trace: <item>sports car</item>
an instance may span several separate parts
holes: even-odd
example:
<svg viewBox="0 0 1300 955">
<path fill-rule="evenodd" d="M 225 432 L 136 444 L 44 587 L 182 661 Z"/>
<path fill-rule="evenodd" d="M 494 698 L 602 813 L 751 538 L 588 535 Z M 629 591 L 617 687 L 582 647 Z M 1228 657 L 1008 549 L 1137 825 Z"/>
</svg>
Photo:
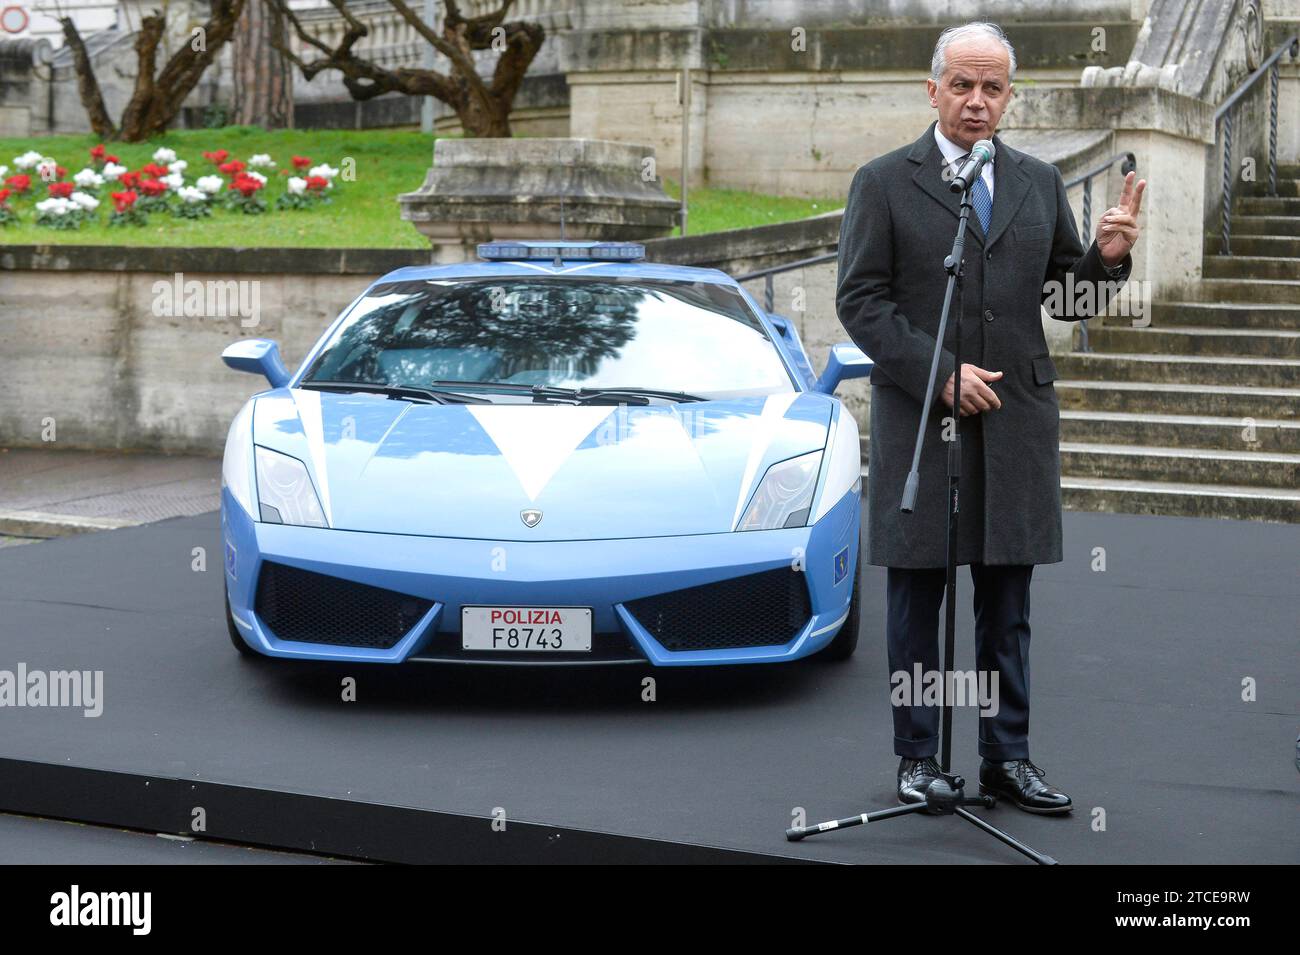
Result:
<svg viewBox="0 0 1300 955">
<path fill-rule="evenodd" d="M 228 367 L 264 375 L 271 387 L 249 398 L 231 424 L 223 458 L 221 512 L 228 630 L 235 649 L 252 656 L 380 663 L 634 664 L 664 666 L 777 663 L 819 654 L 844 660 L 858 643 L 861 458 L 856 420 L 833 394 L 840 381 L 870 374 L 871 360 L 851 344 L 834 345 L 822 375 L 815 375 L 793 322 L 765 312 L 742 286 L 721 271 L 649 263 L 635 242 L 494 242 L 478 247 L 480 262 L 398 269 L 374 282 L 327 329 L 292 375 L 271 340 L 241 340 L 223 351 Z"/>
</svg>

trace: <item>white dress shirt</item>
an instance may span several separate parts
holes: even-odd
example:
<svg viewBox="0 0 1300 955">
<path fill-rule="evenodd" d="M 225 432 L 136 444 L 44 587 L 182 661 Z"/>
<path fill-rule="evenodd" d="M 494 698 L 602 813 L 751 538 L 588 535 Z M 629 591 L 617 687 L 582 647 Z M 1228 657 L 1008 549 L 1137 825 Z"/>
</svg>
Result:
<svg viewBox="0 0 1300 955">
<path fill-rule="evenodd" d="M 970 151 L 952 142 L 940 130 L 937 121 L 934 128 L 935 139 L 954 177 L 961 170 L 956 161 L 967 155 Z M 981 176 L 989 192 L 991 202 L 994 196 L 994 177 L 993 168 L 996 157 L 983 165 L 981 172 Z"/>
</svg>

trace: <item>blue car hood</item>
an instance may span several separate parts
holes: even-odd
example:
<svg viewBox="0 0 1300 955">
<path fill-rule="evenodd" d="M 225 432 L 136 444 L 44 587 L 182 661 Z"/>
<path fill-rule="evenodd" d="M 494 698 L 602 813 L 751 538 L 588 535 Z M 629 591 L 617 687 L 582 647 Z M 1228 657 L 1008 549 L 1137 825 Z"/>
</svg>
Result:
<svg viewBox="0 0 1300 955">
<path fill-rule="evenodd" d="M 306 465 L 332 528 L 347 530 L 465 538 L 536 540 L 576 540 L 695 534 L 733 531 L 760 479 L 772 463 L 825 447 L 833 400 L 818 393 L 790 393 L 714 401 L 628 407 L 556 404 L 420 404 L 371 395 L 331 393 L 304 389 L 278 389 L 257 398 L 253 420 L 253 443 L 296 457 Z M 541 521 L 529 528 L 520 514 L 540 510 Z"/>
</svg>

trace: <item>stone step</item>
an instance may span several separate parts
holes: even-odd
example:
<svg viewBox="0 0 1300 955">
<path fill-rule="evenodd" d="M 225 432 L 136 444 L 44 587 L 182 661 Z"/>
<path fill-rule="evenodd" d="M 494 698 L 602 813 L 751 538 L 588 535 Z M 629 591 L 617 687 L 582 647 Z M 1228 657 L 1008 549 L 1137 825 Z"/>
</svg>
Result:
<svg viewBox="0 0 1300 955">
<path fill-rule="evenodd" d="M 1300 491 L 1240 486 L 1111 479 L 1070 476 L 1062 477 L 1062 505 L 1068 509 L 1138 514 L 1199 517 L 1293 523 L 1300 523 Z"/>
<path fill-rule="evenodd" d="M 1246 356 L 1300 359 L 1300 331 L 1272 329 L 1241 329 L 1187 326 L 1165 328 L 1154 323 L 1142 328 L 1106 325 L 1089 330 L 1089 347 L 1096 352 L 1123 353 L 1138 352 L 1165 355 Z M 1076 327 L 1074 344 L 1079 348 L 1080 336 Z"/>
<path fill-rule="evenodd" d="M 1295 234 L 1240 234 L 1234 231 L 1230 238 L 1230 246 L 1233 256 L 1281 258 L 1300 258 L 1300 219 L 1297 219 L 1298 226 Z M 1209 234 L 1204 238 L 1204 249 L 1207 256 L 1221 254 L 1220 236 Z"/>
<path fill-rule="evenodd" d="M 1230 236 L 1234 245 L 1237 237 L 1249 235 L 1300 236 L 1300 216 L 1275 216 L 1261 215 L 1255 216 L 1234 215 L 1230 217 Z M 1207 238 L 1206 251 L 1217 250 L 1219 246 L 1219 237 L 1215 235 L 1212 242 Z"/>
<path fill-rule="evenodd" d="M 1234 254 L 1228 256 L 1213 254 L 1208 254 L 1204 257 L 1202 271 L 1204 278 L 1245 279 L 1267 279 L 1294 280 L 1300 279 L 1300 258 L 1247 255 L 1234 248 Z"/>
<path fill-rule="evenodd" d="M 1268 173 L 1267 166 L 1265 165 L 1258 169 L 1258 180 L 1252 183 L 1243 184 L 1244 187 L 1240 193 L 1234 192 L 1234 200 L 1239 196 L 1243 197 L 1268 196 Z M 1276 181 L 1276 195 L 1280 197 L 1295 197 L 1300 196 L 1300 180 L 1284 174 L 1283 167 L 1278 167 Z"/>
<path fill-rule="evenodd" d="M 1277 169 L 1277 176 L 1280 178 L 1300 178 L 1300 164 L 1290 163 L 1279 163 Z M 1265 178 L 1267 175 L 1267 167 L 1265 167 Z"/>
<path fill-rule="evenodd" d="M 1100 381 L 1155 382 L 1238 386 L 1262 388 L 1294 388 L 1300 385 L 1300 360 L 1272 358 L 1092 352 L 1086 353 L 1073 352 L 1053 358 L 1060 378 Z"/>
<path fill-rule="evenodd" d="M 1145 446 L 1170 445 L 1179 448 L 1194 448 L 1300 454 L 1300 420 L 1256 419 L 1244 422 L 1242 418 L 1187 414 L 1161 414 L 1146 412 L 1108 412 L 1062 409 L 1060 413 L 1062 442 L 1126 444 Z"/>
<path fill-rule="evenodd" d="M 1232 212 L 1237 214 L 1252 215 L 1296 216 L 1300 215 L 1300 197 L 1235 196 L 1233 201 Z"/>
<path fill-rule="evenodd" d="M 1247 419 L 1300 421 L 1300 388 L 1266 388 L 1138 381 L 1132 382 L 1110 381 L 1058 380 L 1055 385 L 1062 414 L 1067 410 L 1083 411 L 1215 416 L 1241 421 Z"/>
<path fill-rule="evenodd" d="M 1150 327 L 1220 327 L 1234 329 L 1272 329 L 1300 331 L 1300 305 L 1275 305 L 1244 303 L 1192 302 L 1157 302 L 1149 304 Z M 1134 317 L 1106 316 L 1101 319 L 1101 327 L 1133 327 Z M 1094 334 L 1098 323 L 1094 320 L 1090 325 L 1090 335 Z"/>
<path fill-rule="evenodd" d="M 1300 280 L 1225 278 L 1205 278 L 1188 290 L 1189 297 L 1193 300 L 1212 303 L 1229 302 L 1300 305 Z"/>
<path fill-rule="evenodd" d="M 1129 480 L 1170 481 L 1203 484 L 1233 484 L 1253 487 L 1295 490 L 1300 487 L 1300 455 L 1277 452 L 1219 450 L 1061 441 L 1061 473 L 1075 476 Z"/>
</svg>

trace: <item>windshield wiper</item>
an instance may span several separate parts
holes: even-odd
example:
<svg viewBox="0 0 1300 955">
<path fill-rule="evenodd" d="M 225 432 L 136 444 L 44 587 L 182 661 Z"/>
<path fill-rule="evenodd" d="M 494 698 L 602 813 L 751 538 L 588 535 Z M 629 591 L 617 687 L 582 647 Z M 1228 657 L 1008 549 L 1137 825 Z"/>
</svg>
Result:
<svg viewBox="0 0 1300 955">
<path fill-rule="evenodd" d="M 364 382 L 326 381 L 308 381 L 301 383 L 299 387 L 326 391 L 359 392 L 381 394 L 394 399 L 429 402 L 438 404 L 459 403 L 471 403 L 476 404 L 491 403 L 490 399 L 479 396 L 460 394 L 455 392 L 408 385 L 392 385 Z"/>
<path fill-rule="evenodd" d="M 685 393 L 633 387 L 601 388 L 568 388 L 508 382 L 439 380 L 431 383 L 436 386 L 471 387 L 500 390 L 512 393 L 530 394 L 537 400 L 553 399 L 568 400 L 578 403 L 601 400 L 620 399 L 632 404 L 648 404 L 650 398 L 657 397 L 681 402 L 706 400 L 701 397 Z"/>
</svg>

